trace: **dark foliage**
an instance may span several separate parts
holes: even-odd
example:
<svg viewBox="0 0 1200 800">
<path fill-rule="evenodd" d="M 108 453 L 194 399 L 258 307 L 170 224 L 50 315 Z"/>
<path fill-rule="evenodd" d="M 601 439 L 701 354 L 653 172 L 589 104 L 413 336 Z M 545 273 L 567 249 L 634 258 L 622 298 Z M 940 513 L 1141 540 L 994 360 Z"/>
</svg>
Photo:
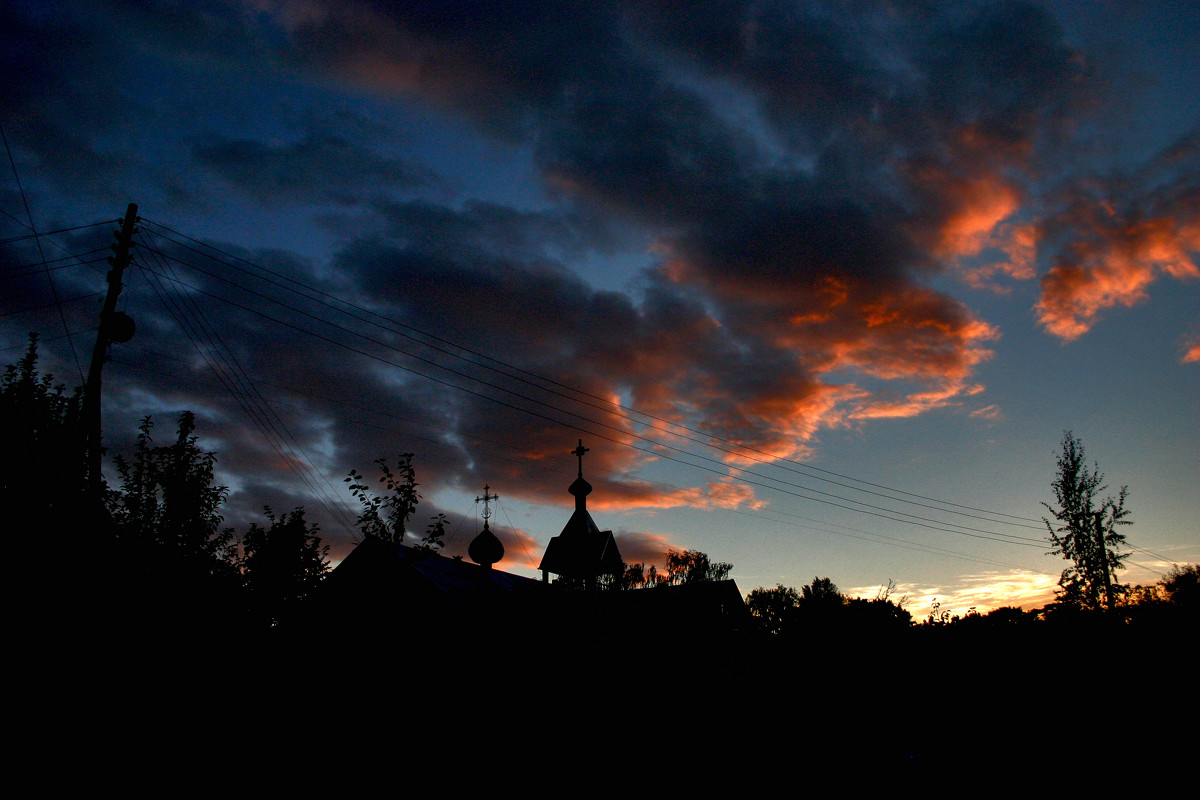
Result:
<svg viewBox="0 0 1200 800">
<path fill-rule="evenodd" d="M 1106 490 L 1098 465 L 1088 468 L 1082 443 L 1068 430 L 1063 437 L 1061 453 L 1057 457 L 1057 476 L 1051 487 L 1059 507 L 1043 503 L 1055 520 L 1044 519 L 1053 548 L 1050 552 L 1070 561 L 1072 565 L 1062 571 L 1059 582 L 1059 603 L 1085 609 L 1114 608 L 1116 595 L 1124 588 L 1116 580 L 1116 574 L 1128 554 L 1120 552 L 1125 545 L 1125 536 L 1116 530 L 1117 526 L 1131 524 L 1125 504 L 1127 497 L 1127 487 L 1122 486 L 1116 499 L 1110 496 L 1101 500 L 1100 495 Z"/>
<path fill-rule="evenodd" d="M 55 605 L 46 604 L 32 616 L 60 626 L 68 618 L 80 629 L 127 630 L 133 639 L 156 642 L 173 634 L 180 641 L 232 641 L 231 634 L 305 619 L 301 609 L 330 569 L 318 532 L 299 509 L 278 517 L 268 507 L 265 526 L 253 523 L 237 542 L 232 530 L 220 530 L 227 489 L 215 482 L 215 455 L 198 447 L 196 419 L 190 412 L 181 413 L 174 439 L 160 446 L 153 439 L 153 420 L 144 418 L 132 454 L 115 460 L 120 486 L 107 491 L 103 510 L 83 502 L 87 482 L 80 395 L 38 373 L 37 338 L 31 336 L 25 356 L 8 367 L 0 381 L 0 434 L 10 452 L 23 457 L 6 459 L 0 464 L 0 492 L 9 509 L 32 509 L 44 520 L 45 535 L 37 538 L 41 556 L 66 553 L 55 563 L 66 563 Z M 1001 648 L 1017 661 L 1023 652 L 1067 652 L 1093 642 L 1121 640 L 1129 646 L 1193 627 L 1200 611 L 1200 565 L 1176 566 L 1156 585 L 1120 592 L 1113 575 L 1124 557 L 1124 537 L 1116 529 L 1128 523 L 1127 491 L 1100 499 L 1105 490 L 1099 470 L 1086 464 L 1082 444 L 1068 432 L 1058 459 L 1054 505 L 1046 522 L 1055 552 L 1072 562 L 1063 574 L 1059 602 L 1037 611 L 1006 607 L 957 617 L 936 603 L 920 633 L 904 633 L 888 640 L 927 655 L 944 647 L 946 656 L 994 659 Z M 799 590 L 781 585 L 753 590 L 746 600 L 761 629 L 775 635 L 759 638 L 764 647 L 781 647 L 777 652 L 809 646 L 810 638 L 852 648 L 879 641 L 878 635 L 914 631 L 904 600 L 893 601 L 891 582 L 872 599 L 847 598 L 829 578 L 816 577 Z M 377 461 L 386 495 L 377 495 L 352 471 L 347 482 L 364 509 L 359 519 L 360 530 L 394 542 L 403 542 L 419 499 L 412 454 L 402 454 L 395 470 L 383 458 Z M 711 560 L 705 552 L 672 549 L 664 569 L 627 564 L 620 575 L 608 576 L 610 588 L 637 588 L 719 581 L 729 577 L 732 566 Z M 446 535 L 444 515 L 434 516 L 416 548 L 425 553 L 438 552 Z M 1106 596 L 1105 577 L 1114 587 L 1111 600 Z"/>
<path fill-rule="evenodd" d="M 604 588 L 624 590 L 720 581 L 727 579 L 734 565 L 726 562 L 713 562 L 705 552 L 694 550 L 678 550 L 668 549 L 665 571 L 659 571 L 656 566 L 637 563 L 625 565 L 621 574 L 601 576 L 601 582 Z"/>
<path fill-rule="evenodd" d="M 418 492 L 412 453 L 401 453 L 394 471 L 385 457 L 375 459 L 380 471 L 379 483 L 384 485 L 387 493 L 382 496 L 375 494 L 363 475 L 352 469 L 344 482 L 348 483 L 352 495 L 361 502 L 363 509 L 356 523 L 362 534 L 376 536 L 382 540 L 403 545 L 409 519 L 422 497 Z"/>
<path fill-rule="evenodd" d="M 1161 583 L 1167 601 L 1179 606 L 1200 611 L 1200 565 L 1195 564 L 1181 566 L 1175 564 Z"/>
<path fill-rule="evenodd" d="M 362 511 L 356 522 L 358 528 L 365 535 L 375 536 L 387 542 L 404 545 L 406 536 L 411 535 L 408 526 L 421 497 L 417 489 L 419 485 L 415 478 L 414 453 L 401 453 L 394 470 L 385 457 L 374 460 L 380 471 L 379 482 L 387 492 L 382 495 L 376 494 L 363 475 L 352 469 L 344 482 L 348 484 L 352 495 L 362 504 Z M 423 537 L 414 546 L 419 555 L 433 555 L 444 549 L 447 520 L 445 514 L 439 513 L 430 519 Z"/>
<path fill-rule="evenodd" d="M 843 612 L 846 625 L 852 628 L 875 631 L 890 630 L 904 630 L 912 625 L 912 614 L 896 603 L 884 598 L 852 598 L 846 602 Z"/>
<path fill-rule="evenodd" d="M 761 587 L 750 592 L 747 598 L 747 605 L 751 613 L 759 622 L 763 630 L 772 634 L 779 634 L 789 631 L 795 624 L 800 602 L 800 594 L 793 588 L 779 584 L 771 589 Z"/>
<path fill-rule="evenodd" d="M 195 569 L 229 576 L 235 572 L 235 553 L 232 547 L 232 532 L 218 530 L 222 519 L 220 511 L 228 492 L 228 488 L 214 483 L 215 454 L 202 451 L 197 444 L 195 416 L 191 411 L 180 414 L 175 442 L 164 446 L 154 446 L 152 437 L 153 421 L 149 416 L 143 419 L 132 458 L 115 458 L 122 485 L 109 495 L 109 509 L 118 537 L 146 547 L 155 547 Z"/>
<path fill-rule="evenodd" d="M 272 626 L 295 616 L 303 603 L 316 589 L 329 569 L 328 555 L 329 547 L 321 545 L 317 525 L 307 523 L 302 507 L 278 518 L 268 506 L 263 510 L 269 523 L 266 528 L 253 523 L 241 539 L 237 563 L 253 618 Z"/>
<path fill-rule="evenodd" d="M 908 628 L 912 623 L 912 614 L 903 607 L 906 597 L 897 602 L 890 599 L 895 585 L 890 581 L 872 598 L 847 598 L 829 578 L 815 577 L 812 583 L 804 586 L 799 591 L 781 584 L 772 589 L 759 588 L 751 592 L 746 600 L 751 613 L 759 622 L 762 629 L 772 634 L 847 635 L 864 632 L 877 633 Z"/>
<path fill-rule="evenodd" d="M 438 513 L 429 522 L 426 529 L 426 534 L 415 549 L 427 553 L 436 553 L 444 547 L 445 541 L 447 516 L 443 513 Z"/>
<path fill-rule="evenodd" d="M 813 583 L 801 587 L 801 598 L 805 607 L 811 610 L 822 608 L 836 608 L 845 604 L 846 598 L 829 578 L 814 577 Z"/>
<path fill-rule="evenodd" d="M 701 551 L 668 549 L 666 563 L 666 584 L 671 585 L 726 580 L 734 565 L 724 562 L 711 562 L 709 556 Z"/>
<path fill-rule="evenodd" d="M 38 375 L 37 335 L 31 334 L 27 351 L 17 364 L 8 365 L 0 382 L 0 438 L 7 454 L 0 462 L 0 500 L 7 510 L 25 509 L 44 521 L 73 526 L 81 524 L 80 511 L 86 479 L 86 460 L 81 415 L 81 389 L 67 394 L 64 384 L 55 385 L 52 375 Z"/>
</svg>

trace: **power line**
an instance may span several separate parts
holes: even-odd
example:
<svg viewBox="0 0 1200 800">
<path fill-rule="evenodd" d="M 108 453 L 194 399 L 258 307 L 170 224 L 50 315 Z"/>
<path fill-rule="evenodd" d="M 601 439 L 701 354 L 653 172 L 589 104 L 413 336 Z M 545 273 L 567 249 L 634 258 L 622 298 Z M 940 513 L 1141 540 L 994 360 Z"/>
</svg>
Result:
<svg viewBox="0 0 1200 800">
<path fill-rule="evenodd" d="M 808 527 L 808 530 L 824 535 L 832 535 L 977 563 L 1008 568 L 1020 568 L 1015 565 L 993 559 L 970 555 L 952 550 L 862 530 L 827 521 L 815 519 L 772 507 L 770 513 L 821 526 L 842 529 L 847 532 Z M 795 528 L 805 529 L 800 522 L 775 518 L 766 514 L 719 505 L 698 495 L 694 500 L 689 500 L 688 506 L 704 510 L 729 512 Z M 255 383 L 274 385 L 286 391 L 311 397 L 338 405 L 365 410 L 391 418 L 399 418 L 393 414 L 316 394 L 256 377 Z M 364 420 L 338 417 L 344 423 L 373 428 L 393 434 L 401 434 L 407 438 L 443 445 L 441 440 L 418 435 L 409 430 L 376 424 Z M 526 458 L 509 458 L 486 450 L 489 459 L 519 464 L 524 468 L 570 477 L 571 470 L 551 470 Z M 684 487 L 653 480 L 649 484 L 664 494 L 685 492 Z M 464 437 L 487 447 L 491 446 L 514 449 L 506 443 L 477 436 L 468 435 Z M 114 362 L 146 372 L 156 372 L 141 364 L 129 363 L 114 358 Z M 215 384 L 207 383 L 208 388 L 224 388 Z M 167 378 L 168 373 L 156 373 Z M 510 519 L 509 526 L 516 530 Z M 177 373 L 168 377 L 177 378 Z M 405 418 L 411 425 L 413 420 Z"/>
<path fill-rule="evenodd" d="M 58 303 L 50 303 L 37 306 L 27 307 L 0 313 L 0 318 L 38 311 L 53 307 L 64 306 L 68 304 L 82 300 L 91 299 L 102 296 L 106 293 L 105 292 L 95 292 L 63 299 Z"/>
<path fill-rule="evenodd" d="M 1171 563 L 1179 563 L 1175 560 L 1167 557 L 1144 548 L 1133 545 L 1126 542 L 1126 546 L 1132 550 L 1144 553 L 1159 560 Z"/>
<path fill-rule="evenodd" d="M 387 317 L 281 274 L 241 257 L 181 233 L 159 223 L 151 222 L 150 224 L 228 257 L 253 267 L 279 280 L 270 280 L 216 258 L 184 243 L 175 243 L 235 270 L 302 296 L 306 299 L 358 320 L 372 324 L 369 319 L 353 314 L 281 283 L 293 284 L 304 290 L 353 309 L 372 318 L 417 334 L 430 340 L 449 346 L 490 362 L 501 365 L 507 372 L 450 352 L 444 349 L 419 340 L 394 328 L 384 329 L 436 351 L 520 381 L 569 400 L 586 405 L 640 424 L 648 424 L 641 420 L 634 420 L 627 415 L 631 413 L 670 426 L 666 428 L 649 425 L 662 433 L 677 436 L 724 453 L 799 474 L 807 474 L 800 470 L 809 470 L 849 480 L 869 486 L 954 508 L 942 508 L 845 484 L 817 475 L 811 477 L 854 490 L 947 513 L 952 513 L 996 523 L 1036 530 L 1041 530 L 1038 526 L 1021 524 L 1025 522 L 1041 522 L 1036 519 L 981 509 L 965 505 L 937 499 L 865 481 L 839 473 L 787 459 L 779 459 L 764 451 L 736 443 L 654 415 L 634 409 L 512 365 L 415 327 Z M 552 385 L 599 402 L 601 405 L 572 397 L 542 385 L 531 383 L 519 375 Z M 1022 521 L 1017 523 L 977 516 L 965 512 L 970 511 Z M 194 268 L 220 280 L 228 280 L 190 264 Z M 705 438 L 701 439 L 679 434 L 678 429 Z M 272 302 L 289 307 L 273 298 L 268 298 Z M 615 414 L 613 407 L 627 414 Z M 713 441 L 720 442 L 725 447 L 713 445 Z M 429 359 L 408 355 L 432 363 Z M 316 319 L 321 319 L 305 312 L 300 312 Z M 259 294 L 243 287 L 239 287 L 248 292 Z M 778 463 L 786 460 L 786 465 Z M 955 508 L 965 510 L 955 512 Z"/>
<path fill-rule="evenodd" d="M 40 237 L 47 237 L 59 234 L 78 231 L 111 224 L 110 220 L 103 221 L 48 231 L 36 232 L 25 235 L 0 239 L 0 245 L 14 243 L 31 239 L 36 239 Z M 16 218 L 10 215 L 5 212 L 7 216 L 21 224 L 30 227 Z"/>
<path fill-rule="evenodd" d="M 376 345 L 396 352 L 480 385 L 506 393 L 530 403 L 553 410 L 559 413 L 568 415 L 587 423 L 618 432 L 624 436 L 635 438 L 655 446 L 669 449 L 680 454 L 695 458 L 726 468 L 726 464 L 716 459 L 689 452 L 664 442 L 657 442 L 637 433 L 558 407 L 503 386 L 469 375 L 428 358 L 400 349 L 378 339 L 350 329 L 326 319 L 239 284 L 229 279 L 186 261 L 173 257 L 184 265 L 255 296 L 280 306 L 294 313 L 302 315 L 322 324 L 363 339 Z M 863 507 L 854 508 L 830 501 L 782 490 L 775 486 L 761 483 L 743 478 L 743 482 L 754 485 L 786 492 L 802 498 L 830 504 L 839 507 L 883 517 L 895 521 L 900 521 L 949 532 L 959 532 L 971 536 L 983 534 L 980 538 L 988 538 L 1040 547 L 1044 546 L 1044 541 L 1040 538 L 1036 539 L 991 531 L 923 517 L 878 506 L 809 487 L 801 486 L 747 469 L 743 469 L 741 474 L 750 474 L 768 481 L 788 486 L 792 486 Z M 196 287 L 192 287 L 194 291 L 200 291 L 217 299 L 296 330 L 321 339 L 371 358 L 378 357 L 294 324 L 273 318 L 261 311 L 239 304 L 215 294 L 204 292 Z M 454 383 L 435 378 L 412 367 L 391 362 L 386 359 L 378 359 L 397 367 L 450 387 L 476 395 L 493 402 L 501 402 L 490 396 L 481 394 Z M 568 424 L 561 420 L 554 420 L 521 407 L 506 403 L 500 404 L 542 417 L 558 424 Z M 600 436 L 595 431 L 573 425 L 568 426 L 595 436 Z M 608 409 L 601 409 L 617 417 L 631 422 L 627 416 L 615 413 Z M 342 311 L 312 298 L 306 298 L 318 303 L 324 307 L 337 311 Z M 628 443 L 607 436 L 599 437 L 624 445 Z M 677 458 L 667 457 L 672 460 L 687 464 L 694 467 L 703 468 Z M 948 526 L 961 530 L 955 531 L 936 526 Z M 887 514 L 895 514 L 909 519 L 898 519 Z M 246 271 L 233 267 L 237 271 L 244 273 Z M 350 316 L 362 322 L 363 318 Z M 986 520 L 990 522 L 1003 522 L 998 520 Z M 697 440 L 691 439 L 697 443 L 706 444 Z M 939 507 L 938 511 L 948 511 Z M 642 448 L 633 448 L 648 452 Z M 925 523 L 934 523 L 933 527 Z M 663 429 L 656 429 L 663 433 Z M 855 489 L 858 487 L 845 487 Z M 870 511 L 864 509 L 875 509 Z M 895 500 L 899 498 L 889 498 Z"/>
<path fill-rule="evenodd" d="M 47 263 L 42 245 L 42 237 L 36 230 L 26 193 L 24 189 L 2 124 L 0 124 L 0 136 L 3 140 L 11 167 L 29 222 L 29 227 L 33 234 L 43 266 Z M 55 302 L 58 307 L 59 317 L 67 337 L 71 352 L 82 384 L 84 380 L 83 370 L 73 340 L 70 336 L 65 314 L 62 308 L 53 279 L 47 269 L 46 274 Z"/>
<path fill-rule="evenodd" d="M 576 413 L 556 407 L 508 388 L 476 378 L 426 358 L 399 349 L 380 340 L 352 330 L 238 284 L 194 265 L 171 256 L 176 261 L 269 302 L 343 332 L 446 371 L 456 376 L 511 395 L 525 401 L 650 444 L 651 449 L 636 446 L 612 436 L 529 409 L 433 376 L 414 368 L 376 355 L 286 321 L 273 317 L 258 309 L 244 305 L 188 284 L 182 284 L 194 291 L 310 336 L 446 386 L 592 436 L 714 474 L 712 470 L 684 459 L 655 452 L 652 448 L 666 448 L 681 454 L 725 468 L 725 464 L 716 459 L 687 451 Z M 994 541 L 1033 547 L 1044 547 L 1044 541 L 986 530 L 928 518 L 853 500 L 743 469 L 739 479 L 746 484 L 776 491 L 796 497 L 882 518 L 939 531 Z M 790 486 L 856 504 L 859 508 L 745 478 L 746 473 L 783 486 Z"/>
<path fill-rule="evenodd" d="M 82 260 L 77 263 L 62 264 L 52 267 L 40 265 L 22 265 L 6 268 L 6 270 L 29 269 L 29 272 L 5 274 L 0 275 L 0 279 L 7 281 L 13 281 L 39 274 L 45 274 L 75 267 L 92 265 L 105 262 L 106 258 L 101 257 L 87 260 Z M 50 260 L 47 264 L 73 257 L 69 256 L 61 259 Z"/>
<path fill-rule="evenodd" d="M 186 294 L 177 291 L 174 309 L 166 300 L 163 293 L 158 293 L 168 310 L 185 331 L 210 368 L 274 449 L 278 452 L 289 469 L 300 479 L 325 507 L 330 515 L 348 528 L 352 528 L 333 496 L 296 464 L 296 453 L 307 464 L 312 475 L 323 478 L 294 437 L 255 386 L 230 349 L 217 332 L 207 321 L 204 314 Z M 147 274 L 168 280 L 177 285 L 186 285 L 174 275 L 158 273 L 142 265 Z M 145 248 L 156 257 L 165 260 L 163 255 L 154 245 Z M 164 273 L 170 273 L 169 267 L 163 263 Z"/>
</svg>

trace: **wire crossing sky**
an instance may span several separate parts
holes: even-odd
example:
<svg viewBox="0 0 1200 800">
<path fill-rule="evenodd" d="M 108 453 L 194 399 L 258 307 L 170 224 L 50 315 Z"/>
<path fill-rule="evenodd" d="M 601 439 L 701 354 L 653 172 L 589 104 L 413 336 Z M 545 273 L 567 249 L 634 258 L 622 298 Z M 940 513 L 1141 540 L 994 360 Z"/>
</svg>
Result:
<svg viewBox="0 0 1200 800">
<path fill-rule="evenodd" d="M 729 563 L 742 591 L 824 577 L 864 594 L 893 578 L 920 617 L 933 597 L 953 610 L 1046 602 L 1059 572 L 1041 522 L 1063 430 L 1073 430 L 1116 490 L 1130 486 L 1130 583 L 1152 583 L 1174 563 L 1200 561 L 1200 101 L 1200 11 L 1194 3 L 881 2 L 495 3 L 245 0 L 129 4 L 8 2 L 0 11 L 3 127 L 9 169 L 0 188 L 0 349 L 13 364 L 36 331 L 44 368 L 71 385 L 93 340 L 114 222 L 132 201 L 143 214 L 120 305 L 138 324 L 133 340 L 113 347 L 105 376 L 105 440 L 113 454 L 133 446 L 140 418 L 152 414 L 158 439 L 189 409 L 230 493 L 225 523 L 234 527 L 303 505 L 339 558 L 352 546 L 357 509 L 341 481 L 352 468 L 370 476 L 374 459 L 412 451 L 423 496 L 411 529 L 444 511 L 459 531 L 482 525 L 468 510 L 486 483 L 504 499 L 502 568 L 527 574 L 570 515 L 575 441 L 584 439 L 592 516 L 615 532 L 625 560 L 662 563 L 666 547 L 693 547 Z"/>
</svg>

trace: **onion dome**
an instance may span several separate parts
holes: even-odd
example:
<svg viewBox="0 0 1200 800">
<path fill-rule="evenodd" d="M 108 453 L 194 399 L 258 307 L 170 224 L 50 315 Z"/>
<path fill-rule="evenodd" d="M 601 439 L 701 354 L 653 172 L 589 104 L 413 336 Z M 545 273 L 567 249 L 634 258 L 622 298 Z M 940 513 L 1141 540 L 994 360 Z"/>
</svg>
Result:
<svg viewBox="0 0 1200 800">
<path fill-rule="evenodd" d="M 476 498 L 476 502 L 483 501 L 484 507 L 482 514 L 484 521 L 483 530 L 473 539 L 468 548 L 468 556 L 476 563 L 488 569 L 503 558 L 504 548 L 501 542 L 489 529 L 490 507 L 490 501 L 499 499 L 497 495 L 491 495 L 489 486 L 485 484 L 485 490 L 482 497 Z"/>
<path fill-rule="evenodd" d="M 473 539 L 468 548 L 468 555 L 474 562 L 490 569 L 493 564 L 501 560 L 504 554 L 504 548 L 502 543 L 490 530 L 486 521 L 483 530 Z"/>
</svg>

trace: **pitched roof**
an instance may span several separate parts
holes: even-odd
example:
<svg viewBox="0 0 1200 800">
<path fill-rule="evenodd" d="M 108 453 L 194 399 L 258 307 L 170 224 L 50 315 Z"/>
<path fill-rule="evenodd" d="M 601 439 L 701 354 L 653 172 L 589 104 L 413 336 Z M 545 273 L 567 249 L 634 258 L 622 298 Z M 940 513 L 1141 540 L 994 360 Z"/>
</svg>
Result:
<svg viewBox="0 0 1200 800">
<path fill-rule="evenodd" d="M 561 533 L 549 542 L 538 569 L 567 577 L 592 577 L 617 571 L 623 569 L 623 563 L 612 532 L 599 530 L 585 508 L 577 507 Z"/>
<path fill-rule="evenodd" d="M 539 570 L 570 578 L 590 578 L 623 570 L 624 564 L 611 531 L 599 531 L 586 508 L 586 497 L 592 490 L 592 486 L 582 476 L 582 456 L 587 450 L 580 439 L 578 448 L 573 452 L 580 460 L 578 477 L 567 490 L 575 497 L 575 510 L 560 534 L 550 540 L 539 566 Z"/>
<path fill-rule="evenodd" d="M 459 595 L 483 591 L 510 592 L 528 590 L 532 587 L 540 587 L 539 581 L 452 558 L 385 541 L 369 534 L 339 565 L 327 578 L 334 583 L 358 583 L 399 582 L 413 588 L 415 584 L 422 584 L 424 590 L 441 595 Z"/>
</svg>

